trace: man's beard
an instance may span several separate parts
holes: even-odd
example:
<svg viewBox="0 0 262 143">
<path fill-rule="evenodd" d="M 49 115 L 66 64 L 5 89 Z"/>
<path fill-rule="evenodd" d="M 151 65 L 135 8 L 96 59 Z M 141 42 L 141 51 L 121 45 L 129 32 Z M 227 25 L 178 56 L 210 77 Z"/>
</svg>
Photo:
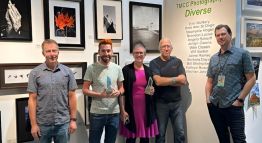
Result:
<svg viewBox="0 0 262 143">
<path fill-rule="evenodd" d="M 101 61 L 105 63 L 109 63 L 111 60 L 111 56 L 101 56 Z"/>
</svg>

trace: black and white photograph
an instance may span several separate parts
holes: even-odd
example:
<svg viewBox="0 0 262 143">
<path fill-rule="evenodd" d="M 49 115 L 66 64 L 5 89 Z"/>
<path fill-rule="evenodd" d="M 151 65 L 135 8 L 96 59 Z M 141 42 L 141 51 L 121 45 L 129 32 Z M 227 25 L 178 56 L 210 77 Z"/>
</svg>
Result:
<svg viewBox="0 0 262 143">
<path fill-rule="evenodd" d="M 122 26 L 122 1 L 108 0 L 95 0 L 95 23 L 96 39 L 106 39 L 119 40 L 123 39 Z"/>
<path fill-rule="evenodd" d="M 111 62 L 115 63 L 119 65 L 119 53 L 115 52 L 114 52 L 111 58 Z M 96 52 L 95 54 L 94 52 L 94 62 L 97 62 L 101 60 L 101 59 L 100 55 Z"/>
<path fill-rule="evenodd" d="M 104 32 L 107 33 L 116 33 L 116 26 L 115 22 L 116 20 L 115 14 L 116 15 L 115 7 L 111 6 L 103 6 L 104 23 Z"/>
<path fill-rule="evenodd" d="M 16 89 L 21 88 L 25 89 L 27 87 L 28 83 L 29 74 L 32 69 L 37 66 L 41 64 L 42 63 L 15 63 L 11 64 L 0 64 L 0 90 L 3 89 Z M 82 84 L 84 75 L 87 65 L 87 63 L 85 62 L 60 62 L 63 64 L 69 67 L 72 71 L 75 77 L 77 84 Z"/>
<path fill-rule="evenodd" d="M 130 54 L 132 51 L 133 44 L 139 41 L 143 42 L 145 45 L 146 49 L 148 53 L 155 53 L 159 52 L 158 45 L 159 45 L 159 41 L 161 38 L 161 31 L 162 33 L 161 26 L 161 5 L 154 4 L 150 4 L 135 2 L 130 2 Z"/>
<path fill-rule="evenodd" d="M 0 0 L 0 40 L 9 41 L 32 41 L 32 36 L 31 17 L 31 0 Z"/>
</svg>

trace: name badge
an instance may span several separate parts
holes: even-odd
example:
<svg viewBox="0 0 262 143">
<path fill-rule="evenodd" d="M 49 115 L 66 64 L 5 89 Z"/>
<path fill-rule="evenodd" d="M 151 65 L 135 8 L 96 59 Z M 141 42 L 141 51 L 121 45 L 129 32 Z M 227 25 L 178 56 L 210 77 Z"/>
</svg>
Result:
<svg viewBox="0 0 262 143">
<path fill-rule="evenodd" d="M 223 75 L 219 75 L 218 77 L 218 81 L 217 86 L 222 87 L 224 87 L 225 80 L 225 76 Z"/>
</svg>

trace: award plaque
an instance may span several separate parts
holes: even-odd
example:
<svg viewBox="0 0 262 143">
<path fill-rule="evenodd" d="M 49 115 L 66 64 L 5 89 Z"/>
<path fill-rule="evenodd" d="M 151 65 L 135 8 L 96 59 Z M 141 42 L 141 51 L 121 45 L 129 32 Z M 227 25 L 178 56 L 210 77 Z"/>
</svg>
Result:
<svg viewBox="0 0 262 143">
<path fill-rule="evenodd" d="M 149 77 L 147 85 L 145 89 L 145 94 L 147 94 L 151 95 L 151 91 L 150 93 L 152 86 L 153 88 L 153 81 L 151 77 Z"/>
<path fill-rule="evenodd" d="M 107 76 L 107 80 L 106 83 L 107 81 L 106 92 L 107 94 L 111 94 L 113 91 L 112 86 L 112 82 L 110 78 L 110 77 Z"/>
</svg>

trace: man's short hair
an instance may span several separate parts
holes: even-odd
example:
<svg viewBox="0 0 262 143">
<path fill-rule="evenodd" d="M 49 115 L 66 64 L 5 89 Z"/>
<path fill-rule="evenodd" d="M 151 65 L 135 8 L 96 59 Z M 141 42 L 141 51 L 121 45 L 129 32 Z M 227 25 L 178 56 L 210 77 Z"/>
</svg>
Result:
<svg viewBox="0 0 262 143">
<path fill-rule="evenodd" d="M 169 42 L 171 46 L 172 49 L 173 47 L 172 41 L 167 37 L 162 38 L 159 42 L 159 46 L 158 46 L 160 51 L 161 47 L 161 45 L 162 41 L 166 40 L 169 41 Z"/>
<path fill-rule="evenodd" d="M 220 24 L 215 27 L 215 31 L 214 32 L 216 36 L 216 30 L 218 30 L 224 27 L 227 31 L 230 36 L 232 36 L 232 32 L 229 26 L 224 24 Z"/>
<path fill-rule="evenodd" d="M 42 47 L 42 51 L 44 51 L 44 48 L 45 44 L 56 44 L 58 48 L 58 44 L 55 40 L 51 39 L 45 39 L 42 44 L 41 47 Z"/>
<path fill-rule="evenodd" d="M 100 46 L 102 45 L 106 45 L 107 44 L 111 45 L 111 49 L 112 47 L 112 40 L 110 39 L 103 39 L 101 40 L 100 41 L 98 47 L 99 48 L 98 51 L 100 50 Z"/>
</svg>

